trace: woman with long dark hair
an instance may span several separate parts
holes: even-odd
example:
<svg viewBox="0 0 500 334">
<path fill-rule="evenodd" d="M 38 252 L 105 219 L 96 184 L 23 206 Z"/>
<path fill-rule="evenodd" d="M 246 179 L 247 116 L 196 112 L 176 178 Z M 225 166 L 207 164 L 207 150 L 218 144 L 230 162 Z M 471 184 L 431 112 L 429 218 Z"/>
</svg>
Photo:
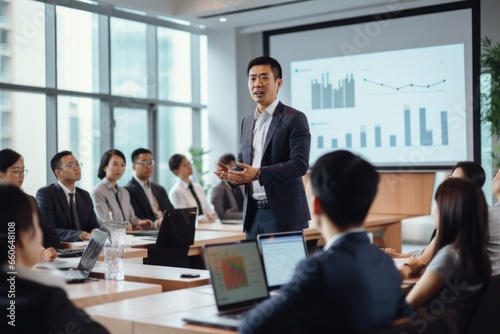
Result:
<svg viewBox="0 0 500 334">
<path fill-rule="evenodd" d="M 415 287 L 410 291 L 406 299 L 414 310 L 418 310 L 423 306 L 428 305 L 429 312 L 442 312 L 444 307 L 453 309 L 458 312 L 459 319 L 464 319 L 470 306 L 484 282 L 488 280 L 491 274 L 491 265 L 486 246 L 488 239 L 488 207 L 482 190 L 475 182 L 463 179 L 451 178 L 443 182 L 439 187 L 436 193 L 432 211 L 436 227 L 438 231 L 434 255 L 427 268 Z"/>
</svg>

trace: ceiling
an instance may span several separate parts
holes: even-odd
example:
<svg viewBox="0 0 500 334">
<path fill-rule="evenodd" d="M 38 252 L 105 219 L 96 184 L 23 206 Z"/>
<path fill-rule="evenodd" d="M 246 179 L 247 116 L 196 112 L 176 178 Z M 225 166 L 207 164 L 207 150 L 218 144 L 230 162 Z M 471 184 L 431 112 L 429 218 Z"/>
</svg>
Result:
<svg viewBox="0 0 500 334">
<path fill-rule="evenodd" d="M 375 8 L 388 8 L 395 5 L 403 6 L 409 3 L 424 2 L 437 2 L 432 0 L 402 0 L 398 1 L 378 0 L 144 0 L 140 1 L 134 0 L 96 0 L 100 3 L 113 5 L 146 12 L 150 15 L 159 16 L 165 16 L 189 22 L 192 24 L 212 30 L 222 30 L 236 28 L 254 32 L 279 28 L 280 27 L 332 20 L 332 16 L 337 16 L 348 11 L 357 11 L 363 15 L 374 13 Z M 218 20 L 222 17 L 227 17 L 227 22 L 222 23 Z"/>
</svg>

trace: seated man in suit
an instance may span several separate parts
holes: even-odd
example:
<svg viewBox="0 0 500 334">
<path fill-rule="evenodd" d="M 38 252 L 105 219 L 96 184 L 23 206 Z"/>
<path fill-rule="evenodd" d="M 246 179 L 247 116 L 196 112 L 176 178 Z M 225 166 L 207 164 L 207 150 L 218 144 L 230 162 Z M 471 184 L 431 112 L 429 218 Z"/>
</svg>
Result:
<svg viewBox="0 0 500 334">
<path fill-rule="evenodd" d="M 150 178 L 153 174 L 154 170 L 154 162 L 151 150 L 140 148 L 133 151 L 131 156 L 132 160 L 132 167 L 134 171 L 134 175 L 125 187 L 130 195 L 130 201 L 136 216 L 142 219 L 148 219 L 154 222 L 154 228 L 159 229 L 162 223 L 163 211 L 175 209 L 169 199 L 165 188 L 158 184 L 151 181 Z"/>
<path fill-rule="evenodd" d="M 220 180 L 220 182 L 215 185 L 211 193 L 211 201 L 218 216 L 222 220 L 241 220 L 242 218 L 243 204 L 244 196 L 240 186 L 231 187 L 225 180 Z M 232 154 L 225 154 L 219 158 L 219 161 L 230 168 L 233 168 L 236 164 L 236 157 Z"/>
<path fill-rule="evenodd" d="M 391 258 L 372 245 L 363 227 L 363 223 L 377 191 L 379 177 L 373 166 L 361 158 L 347 151 L 339 150 L 325 155 L 319 158 L 312 169 L 310 177 L 313 193 L 310 206 L 313 222 L 320 231 L 326 243 L 323 252 L 319 252 L 299 263 L 291 281 L 281 289 L 280 294 L 265 301 L 247 313 L 240 327 L 240 333 L 342 333 L 363 332 L 389 326 L 395 318 L 410 315 L 411 311 L 404 299 L 400 276 Z"/>
<path fill-rule="evenodd" d="M 51 160 L 51 167 L 57 179 L 57 182 L 44 187 L 38 190 L 36 198 L 41 214 L 43 222 L 50 226 L 54 227 L 61 241 L 71 242 L 90 239 L 92 230 L 99 227 L 93 207 L 93 203 L 88 192 L 75 186 L 75 183 L 80 180 L 81 176 L 80 164 L 70 151 L 63 151 L 56 154 Z"/>
</svg>

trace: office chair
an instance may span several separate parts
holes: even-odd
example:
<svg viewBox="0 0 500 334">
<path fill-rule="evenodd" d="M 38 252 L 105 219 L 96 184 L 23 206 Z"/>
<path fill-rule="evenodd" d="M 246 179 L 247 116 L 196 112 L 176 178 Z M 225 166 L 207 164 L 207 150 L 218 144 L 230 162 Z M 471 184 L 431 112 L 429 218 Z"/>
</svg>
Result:
<svg viewBox="0 0 500 334">
<path fill-rule="evenodd" d="M 500 275 L 496 275 L 491 277 L 489 282 L 485 288 L 483 295 L 477 306 L 475 307 L 475 311 L 469 324 L 464 329 L 461 333 L 474 334 L 479 333 L 483 334 L 498 333 L 500 328 L 500 319 L 499 315 L 500 305 Z"/>
<path fill-rule="evenodd" d="M 195 228 L 197 213 L 197 208 L 181 208 L 183 209 L 166 210 L 158 235 L 155 249 L 151 258 L 149 264 L 166 266 L 190 268 L 190 263 L 188 254 L 190 247 L 194 242 Z"/>
</svg>

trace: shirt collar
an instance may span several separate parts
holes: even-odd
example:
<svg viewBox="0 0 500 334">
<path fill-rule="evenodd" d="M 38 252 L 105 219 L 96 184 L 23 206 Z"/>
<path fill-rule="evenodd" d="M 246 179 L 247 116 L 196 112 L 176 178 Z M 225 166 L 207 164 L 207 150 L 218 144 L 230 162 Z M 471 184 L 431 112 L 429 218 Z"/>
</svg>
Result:
<svg viewBox="0 0 500 334">
<path fill-rule="evenodd" d="M 147 181 L 146 182 L 140 179 L 134 174 L 133 177 L 143 188 L 149 187 L 150 186 L 150 182 L 149 180 Z"/>
<path fill-rule="evenodd" d="M 184 182 L 183 180 L 179 178 L 178 181 L 179 185 L 186 189 L 188 189 L 189 185 L 192 182 L 188 183 Z"/>
<path fill-rule="evenodd" d="M 324 246 L 323 250 L 326 250 L 330 248 L 336 241 L 349 234 L 363 232 L 365 232 L 365 228 L 363 227 L 356 227 L 352 228 L 337 234 L 332 237 Z"/>
<path fill-rule="evenodd" d="M 75 193 L 76 191 L 76 186 L 72 192 L 70 189 L 69 189 L 58 180 L 59 181 L 57 181 L 60 186 L 63 190 L 66 196 L 70 195 L 68 194 L 71 193 Z"/>
<path fill-rule="evenodd" d="M 259 113 L 258 108 L 255 109 L 254 115 L 254 119 L 256 120 L 266 113 L 273 117 L 274 114 L 277 106 L 280 101 L 277 97 L 267 108 L 262 111 L 262 113 Z"/>
<path fill-rule="evenodd" d="M 120 186 L 117 185 L 116 188 L 114 187 L 113 186 L 107 179 L 108 178 L 103 178 L 101 182 L 109 189 L 116 193 L 120 190 Z"/>
</svg>

